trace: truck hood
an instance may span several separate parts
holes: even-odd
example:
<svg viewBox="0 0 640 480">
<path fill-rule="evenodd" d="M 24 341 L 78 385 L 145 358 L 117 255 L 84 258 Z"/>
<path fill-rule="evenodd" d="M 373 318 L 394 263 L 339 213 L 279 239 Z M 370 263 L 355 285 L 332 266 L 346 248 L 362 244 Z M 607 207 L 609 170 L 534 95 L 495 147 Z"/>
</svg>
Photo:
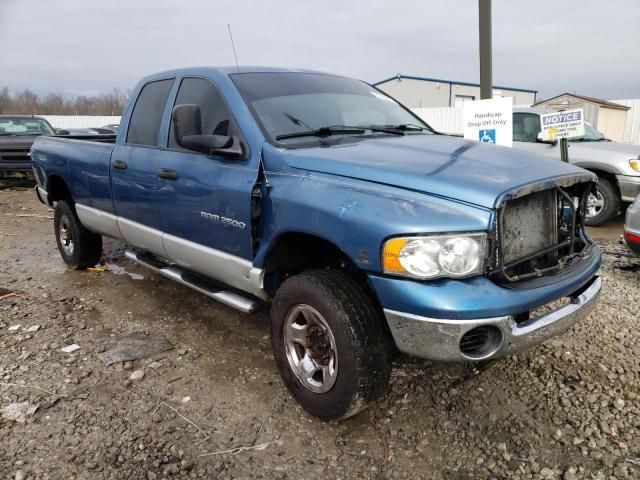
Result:
<svg viewBox="0 0 640 480">
<path fill-rule="evenodd" d="M 569 158 L 572 162 L 589 161 L 594 161 L 616 165 L 622 161 L 620 165 L 628 167 L 628 161 L 631 159 L 636 159 L 640 158 L 640 145 L 626 144 L 610 141 L 588 142 L 581 142 L 575 141 L 569 143 Z"/>
<path fill-rule="evenodd" d="M 17 149 L 28 149 L 33 145 L 36 136 L 23 137 L 25 136 L 6 136 L 2 135 L 4 136 L 0 136 L 0 149 L 6 148 Z"/>
<path fill-rule="evenodd" d="M 518 150 L 442 135 L 407 135 L 400 137 L 378 137 L 335 146 L 282 150 L 286 164 L 294 168 L 375 182 L 457 200 L 493 209 L 505 195 L 517 196 L 532 186 L 539 188 L 549 188 L 556 185 L 588 181 L 595 177 L 581 168 Z"/>
<path fill-rule="evenodd" d="M 640 157 L 640 145 L 634 144 L 628 144 L 611 141 L 598 141 L 590 142 L 571 141 L 569 143 L 570 147 L 570 151 L 579 152 L 587 152 L 591 151 L 596 152 L 600 155 L 604 152 L 623 155 L 631 159 Z"/>
</svg>

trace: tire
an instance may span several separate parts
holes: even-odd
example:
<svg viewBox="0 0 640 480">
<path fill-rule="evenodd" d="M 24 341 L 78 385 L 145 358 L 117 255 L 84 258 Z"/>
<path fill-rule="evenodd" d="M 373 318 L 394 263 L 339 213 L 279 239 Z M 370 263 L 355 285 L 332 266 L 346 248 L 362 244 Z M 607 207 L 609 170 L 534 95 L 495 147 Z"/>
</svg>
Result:
<svg viewBox="0 0 640 480">
<path fill-rule="evenodd" d="M 72 268 L 77 269 L 83 269 L 96 265 L 100 260 L 102 249 L 102 237 L 88 230 L 80 223 L 75 210 L 71 203 L 62 199 L 56 203 L 54 215 L 54 232 L 59 251 L 65 263 Z"/>
<path fill-rule="evenodd" d="M 621 200 L 618 192 L 614 184 L 609 180 L 605 178 L 600 178 L 598 183 L 595 188 L 595 194 L 591 192 L 587 206 L 587 216 L 585 220 L 586 225 L 593 226 L 601 226 L 615 216 L 619 212 L 621 205 Z M 598 212 L 589 216 L 589 209 L 593 207 L 593 212 Z"/>
<path fill-rule="evenodd" d="M 355 415 L 383 394 L 388 384 L 391 370 L 391 355 L 385 335 L 382 314 L 375 300 L 352 278 L 342 271 L 327 269 L 308 271 L 287 279 L 276 293 L 271 310 L 271 334 L 273 353 L 283 381 L 297 401 L 306 411 L 325 420 L 343 419 Z M 300 369 L 296 370 L 296 360 L 306 359 L 306 366 L 322 367 L 311 377 Z M 301 344 L 291 340 L 296 336 L 290 332 L 298 333 Z"/>
</svg>

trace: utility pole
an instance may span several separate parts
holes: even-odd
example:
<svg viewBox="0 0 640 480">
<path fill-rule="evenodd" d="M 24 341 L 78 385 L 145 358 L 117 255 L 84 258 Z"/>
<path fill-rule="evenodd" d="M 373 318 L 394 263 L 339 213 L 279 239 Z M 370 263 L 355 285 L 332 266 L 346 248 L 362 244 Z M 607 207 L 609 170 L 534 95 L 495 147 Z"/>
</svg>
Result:
<svg viewBox="0 0 640 480">
<path fill-rule="evenodd" d="M 491 0 L 479 0 L 479 46 L 480 68 L 480 87 L 481 99 L 492 99 L 492 39 L 491 8 Z"/>
</svg>

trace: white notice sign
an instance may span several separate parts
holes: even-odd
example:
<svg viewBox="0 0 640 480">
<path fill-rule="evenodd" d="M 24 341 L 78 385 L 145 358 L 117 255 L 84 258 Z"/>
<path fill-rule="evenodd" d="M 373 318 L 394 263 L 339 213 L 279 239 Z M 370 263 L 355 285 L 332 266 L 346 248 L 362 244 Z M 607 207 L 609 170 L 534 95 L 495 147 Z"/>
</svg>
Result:
<svg viewBox="0 0 640 480">
<path fill-rule="evenodd" d="M 584 135 L 584 115 L 582 109 L 575 109 L 541 115 L 541 126 L 543 138 L 547 140 L 553 140 L 557 139 L 579 137 Z"/>
<path fill-rule="evenodd" d="M 468 102 L 463 103 L 464 138 L 479 141 L 485 143 L 494 144 L 511 147 L 512 143 L 513 122 L 512 121 L 512 99 L 508 97 Z"/>
</svg>

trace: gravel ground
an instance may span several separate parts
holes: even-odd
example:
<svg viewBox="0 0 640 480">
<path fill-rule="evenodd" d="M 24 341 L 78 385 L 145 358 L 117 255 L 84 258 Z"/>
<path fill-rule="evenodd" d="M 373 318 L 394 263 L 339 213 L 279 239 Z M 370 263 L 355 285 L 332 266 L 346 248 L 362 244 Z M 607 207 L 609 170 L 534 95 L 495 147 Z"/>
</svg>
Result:
<svg viewBox="0 0 640 480">
<path fill-rule="evenodd" d="M 640 259 L 628 257 L 622 247 L 605 242 L 604 294 L 594 314 L 565 335 L 516 356 L 496 362 L 476 376 L 467 376 L 462 368 L 402 357 L 395 365 L 388 394 L 368 410 L 347 421 L 325 423 L 309 416 L 293 401 L 281 383 L 270 351 L 267 313 L 245 316 L 125 261 L 121 243 L 105 241 L 105 261 L 113 265 L 110 272 L 66 271 L 56 251 L 50 212 L 36 201 L 31 188 L 0 189 L 0 287 L 27 292 L 0 302 L 0 477 L 19 479 L 129 478 L 138 479 L 186 478 L 373 478 L 377 479 L 558 478 L 619 479 L 640 477 L 640 337 L 638 330 Z M 137 331 L 166 336 L 176 347 L 147 359 L 105 366 L 98 357 L 101 339 Z M 69 354 L 60 349 L 75 343 L 81 348 Z"/>
</svg>

